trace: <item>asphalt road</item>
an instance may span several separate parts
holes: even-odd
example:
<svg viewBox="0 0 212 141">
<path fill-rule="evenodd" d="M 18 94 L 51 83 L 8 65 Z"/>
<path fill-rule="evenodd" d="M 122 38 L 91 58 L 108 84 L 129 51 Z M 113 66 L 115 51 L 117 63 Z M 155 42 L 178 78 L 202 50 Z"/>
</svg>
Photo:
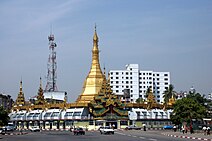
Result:
<svg viewBox="0 0 212 141">
<path fill-rule="evenodd" d="M 134 130 L 132 131 L 115 131 L 115 134 L 113 135 L 102 135 L 97 131 L 89 131 L 84 135 L 73 135 L 73 133 L 66 131 L 52 131 L 32 132 L 27 133 L 29 134 L 21 135 L 14 135 L 10 136 L 10 135 L 5 136 L 1 136 L 2 138 L 0 141 L 185 141 L 186 139 L 175 138 L 162 135 L 162 131 L 146 131 L 146 132 L 139 130 L 138 131 Z"/>
</svg>

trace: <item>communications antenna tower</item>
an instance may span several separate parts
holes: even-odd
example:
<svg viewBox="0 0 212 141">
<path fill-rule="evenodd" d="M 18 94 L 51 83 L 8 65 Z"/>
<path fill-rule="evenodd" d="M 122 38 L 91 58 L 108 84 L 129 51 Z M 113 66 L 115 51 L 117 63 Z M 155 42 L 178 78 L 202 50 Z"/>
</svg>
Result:
<svg viewBox="0 0 212 141">
<path fill-rule="evenodd" d="M 47 67 L 48 70 L 47 75 L 47 82 L 45 90 L 46 92 L 50 92 L 57 91 L 56 80 L 57 77 L 56 72 L 57 67 L 56 58 L 56 53 L 55 49 L 57 46 L 55 42 L 54 41 L 54 36 L 51 32 L 50 36 L 48 36 L 49 44 L 49 55 Z"/>
</svg>

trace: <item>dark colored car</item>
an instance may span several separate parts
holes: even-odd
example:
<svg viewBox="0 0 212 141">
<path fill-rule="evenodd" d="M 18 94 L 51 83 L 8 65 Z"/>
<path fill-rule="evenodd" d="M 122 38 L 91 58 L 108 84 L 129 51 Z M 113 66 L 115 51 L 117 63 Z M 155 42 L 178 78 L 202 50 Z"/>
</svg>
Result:
<svg viewBox="0 0 212 141">
<path fill-rule="evenodd" d="M 85 135 L 85 130 L 84 132 L 83 128 L 75 128 L 73 131 L 74 135 Z"/>
</svg>

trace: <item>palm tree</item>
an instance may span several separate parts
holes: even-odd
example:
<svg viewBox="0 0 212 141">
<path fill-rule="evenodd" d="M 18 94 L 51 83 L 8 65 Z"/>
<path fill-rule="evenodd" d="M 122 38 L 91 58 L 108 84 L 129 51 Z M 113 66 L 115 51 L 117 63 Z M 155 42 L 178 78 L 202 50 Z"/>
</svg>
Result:
<svg viewBox="0 0 212 141">
<path fill-rule="evenodd" d="M 168 89 L 165 90 L 163 94 L 164 94 L 163 99 L 164 97 L 164 103 L 167 104 L 168 103 L 170 98 L 173 97 L 175 98 L 176 96 L 176 92 L 174 91 L 174 87 L 171 83 L 168 88 Z"/>
</svg>

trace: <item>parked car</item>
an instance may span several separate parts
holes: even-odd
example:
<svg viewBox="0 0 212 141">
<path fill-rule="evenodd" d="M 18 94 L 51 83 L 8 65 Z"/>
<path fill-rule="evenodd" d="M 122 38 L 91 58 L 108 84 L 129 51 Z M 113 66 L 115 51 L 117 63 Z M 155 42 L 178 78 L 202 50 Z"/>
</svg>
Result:
<svg viewBox="0 0 212 141">
<path fill-rule="evenodd" d="M 14 131 L 15 130 L 15 126 L 11 125 L 6 126 L 4 127 L 6 131 Z"/>
<path fill-rule="evenodd" d="M 31 132 L 40 132 L 40 128 L 37 126 L 32 126 L 30 129 Z"/>
<path fill-rule="evenodd" d="M 99 130 L 101 134 L 114 134 L 114 129 L 113 128 L 109 126 L 104 126 L 106 127 L 100 127 Z"/>
<path fill-rule="evenodd" d="M 0 134 L 4 135 L 6 132 L 6 128 L 5 127 L 1 127 L 0 130 Z"/>
<path fill-rule="evenodd" d="M 163 126 L 163 129 L 173 129 L 173 126 L 171 125 L 167 125 Z"/>
<path fill-rule="evenodd" d="M 124 129 L 129 130 L 141 130 L 141 127 L 137 127 L 136 125 L 132 125 L 128 126 Z"/>
<path fill-rule="evenodd" d="M 83 128 L 77 127 L 79 128 L 75 128 L 73 131 L 74 135 L 85 135 L 85 130 L 84 132 Z"/>
</svg>

